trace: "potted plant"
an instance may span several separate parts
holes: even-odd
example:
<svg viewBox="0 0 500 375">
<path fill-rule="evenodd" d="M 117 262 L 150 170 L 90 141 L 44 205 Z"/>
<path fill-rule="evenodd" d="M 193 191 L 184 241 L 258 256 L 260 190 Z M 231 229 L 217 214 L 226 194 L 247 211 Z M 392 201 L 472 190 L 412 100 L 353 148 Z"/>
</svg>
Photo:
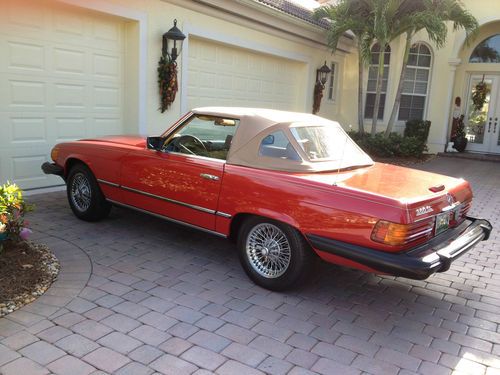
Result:
<svg viewBox="0 0 500 375">
<path fill-rule="evenodd" d="M 8 240 L 14 241 L 25 240 L 30 231 L 26 227 L 26 223 L 24 219 L 24 214 L 31 210 L 31 206 L 25 203 L 22 192 L 17 185 L 9 183 L 0 186 L 0 242 Z"/>
<path fill-rule="evenodd" d="M 466 137 L 464 121 L 464 115 L 461 115 L 457 122 L 454 139 L 454 143 L 453 147 L 459 152 L 464 152 L 465 149 L 468 141 Z"/>
</svg>

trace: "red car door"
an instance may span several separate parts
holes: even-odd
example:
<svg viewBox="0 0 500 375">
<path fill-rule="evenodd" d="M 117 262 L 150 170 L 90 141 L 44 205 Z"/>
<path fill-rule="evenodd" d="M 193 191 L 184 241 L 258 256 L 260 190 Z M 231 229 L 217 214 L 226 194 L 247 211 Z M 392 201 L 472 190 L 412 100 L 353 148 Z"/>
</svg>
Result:
<svg viewBox="0 0 500 375">
<path fill-rule="evenodd" d="M 131 152 L 123 160 L 121 177 L 124 197 L 124 202 L 128 205 L 186 223 L 210 230 L 215 230 L 215 218 L 225 161 L 223 160 L 178 153 L 172 153 L 146 149 Z"/>
</svg>

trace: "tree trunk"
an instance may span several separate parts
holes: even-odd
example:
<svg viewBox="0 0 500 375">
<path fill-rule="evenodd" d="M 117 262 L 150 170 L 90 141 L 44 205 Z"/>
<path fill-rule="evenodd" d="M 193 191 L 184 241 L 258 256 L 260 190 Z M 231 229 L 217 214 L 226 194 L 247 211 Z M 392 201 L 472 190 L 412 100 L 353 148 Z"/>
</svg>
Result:
<svg viewBox="0 0 500 375">
<path fill-rule="evenodd" d="M 379 109 L 381 96 L 381 92 L 383 80 L 384 68 L 384 61 L 386 44 L 384 43 L 383 45 L 379 43 L 380 45 L 380 49 L 378 65 L 378 71 L 376 89 L 376 93 L 374 106 L 372 122 L 371 135 L 375 135 L 376 134 L 378 119 Z"/>
<path fill-rule="evenodd" d="M 364 118 L 363 114 L 364 112 L 363 99 L 363 79 L 364 63 L 362 57 L 360 43 L 358 40 L 358 127 L 359 133 L 364 134 Z"/>
<path fill-rule="evenodd" d="M 385 133 L 386 138 L 389 136 L 393 129 L 396 119 L 397 114 L 400 106 L 403 88 L 405 76 L 409 58 L 409 53 L 411 46 L 412 33 L 406 33 L 406 42 L 401 72 L 399 80 L 395 99 L 391 114 Z"/>
</svg>

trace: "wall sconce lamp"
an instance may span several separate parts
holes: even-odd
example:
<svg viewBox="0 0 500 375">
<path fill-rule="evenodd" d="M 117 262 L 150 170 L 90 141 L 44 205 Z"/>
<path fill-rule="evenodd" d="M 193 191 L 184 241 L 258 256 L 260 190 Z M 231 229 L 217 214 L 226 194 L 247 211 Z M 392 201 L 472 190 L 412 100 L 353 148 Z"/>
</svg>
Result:
<svg viewBox="0 0 500 375">
<path fill-rule="evenodd" d="M 326 81 L 327 83 L 328 74 L 331 73 L 331 69 L 327 66 L 325 61 L 324 65 L 317 69 L 316 74 L 316 79 L 313 96 L 313 106 L 312 113 L 315 114 L 319 112 L 322 96 L 323 98 L 323 91 L 325 87 Z"/>
<path fill-rule="evenodd" d="M 175 62 L 179 54 L 183 41 L 186 37 L 181 30 L 177 28 L 177 21 L 175 18 L 174 22 L 174 26 L 167 32 L 163 34 L 162 43 L 162 56 L 170 56 L 170 61 Z M 169 50 L 169 40 L 172 42 L 170 44 L 171 46 Z M 177 42 L 179 42 L 179 52 L 177 46 Z"/>
<path fill-rule="evenodd" d="M 162 36 L 162 55 L 159 62 L 158 71 L 158 78 L 160 97 L 160 110 L 162 113 L 166 111 L 174 101 L 178 90 L 177 69 L 177 65 L 176 60 L 179 55 L 183 40 L 187 37 L 177 27 L 177 21 L 175 18 L 174 22 L 174 26 Z"/>
</svg>

